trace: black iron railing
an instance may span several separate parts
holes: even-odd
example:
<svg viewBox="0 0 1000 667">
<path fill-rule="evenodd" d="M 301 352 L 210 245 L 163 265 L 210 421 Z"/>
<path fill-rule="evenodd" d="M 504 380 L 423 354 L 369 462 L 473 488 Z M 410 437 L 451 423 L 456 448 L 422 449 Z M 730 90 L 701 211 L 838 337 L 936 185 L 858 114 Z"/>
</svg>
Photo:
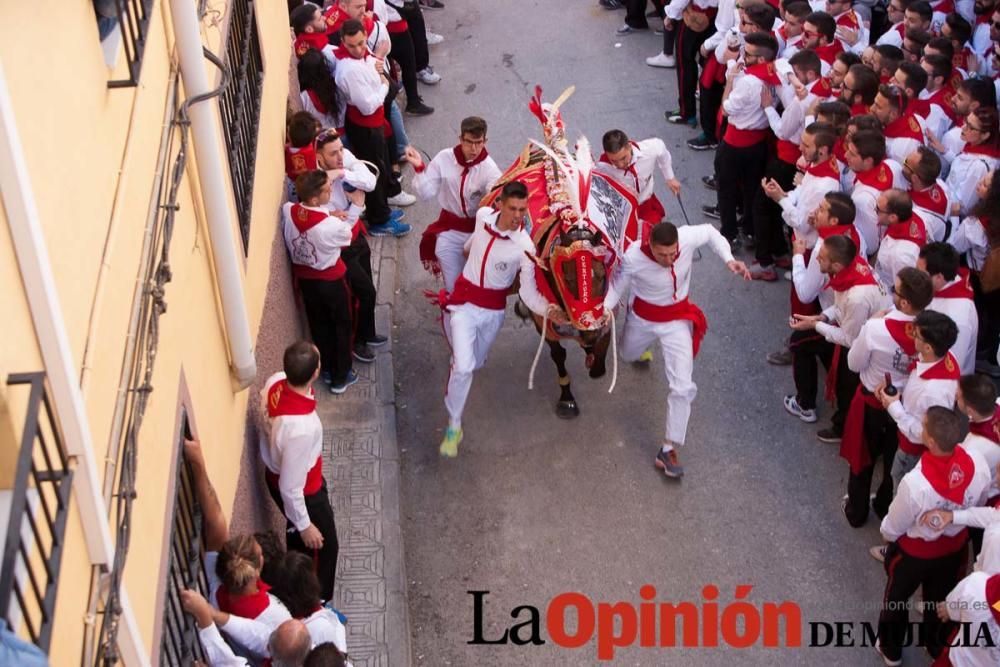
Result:
<svg viewBox="0 0 1000 667">
<path fill-rule="evenodd" d="M 146 44 L 151 13 L 154 0 L 114 0 L 129 74 L 128 78 L 108 81 L 109 88 L 137 86 L 140 75 L 143 53 Z"/>
<path fill-rule="evenodd" d="M 197 660 L 207 663 L 197 632 L 197 627 L 192 617 L 184 612 L 181 605 L 180 594 L 183 589 L 193 589 L 208 597 L 209 588 L 204 565 L 202 539 L 202 511 L 197 499 L 190 467 L 184 458 L 182 448 L 179 463 L 171 540 L 170 561 L 166 584 L 166 593 L 160 665 L 187 667 Z"/>
<path fill-rule="evenodd" d="M 15 471 L 9 519 L 0 572 L 0 611 L 14 630 L 23 628 L 32 642 L 47 653 L 49 649 L 73 474 L 70 468 L 62 435 L 45 386 L 45 374 L 40 372 L 9 375 L 7 379 L 7 386 L 27 385 L 28 389 L 28 402 Z"/>
<path fill-rule="evenodd" d="M 245 252 L 248 252 L 251 210 L 263 77 L 263 63 L 253 0 L 234 0 L 231 4 L 231 13 L 226 41 L 225 66 L 231 77 L 230 83 L 220 98 L 220 110 L 236 204 L 236 208 Z"/>
</svg>

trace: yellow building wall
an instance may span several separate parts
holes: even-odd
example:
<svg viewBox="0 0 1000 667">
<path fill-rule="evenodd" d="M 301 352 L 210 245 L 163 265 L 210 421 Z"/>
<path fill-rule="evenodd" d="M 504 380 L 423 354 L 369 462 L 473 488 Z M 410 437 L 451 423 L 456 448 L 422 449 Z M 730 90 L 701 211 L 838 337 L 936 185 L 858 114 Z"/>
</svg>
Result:
<svg viewBox="0 0 1000 667">
<path fill-rule="evenodd" d="M 24 149 L 74 360 L 85 379 L 83 389 L 99 470 L 103 475 L 143 239 L 151 198 L 171 70 L 169 5 L 155 2 L 138 88 L 108 89 L 110 74 L 103 57 L 90 0 L 41 0 L 33 3 L 3 3 L 0 7 L 0 51 L 14 103 L 17 127 Z M 210 243 L 194 197 L 199 196 L 192 150 L 171 245 L 172 282 L 166 286 L 167 312 L 162 316 L 152 392 L 139 438 L 138 492 L 125 580 L 143 639 L 155 657 L 160 649 L 151 645 L 162 611 L 157 602 L 169 546 L 163 543 L 172 513 L 172 481 L 181 376 L 185 376 L 193 421 L 203 445 L 212 481 L 227 512 L 232 508 L 244 439 L 248 392 L 238 390 L 230 379 L 227 344 L 215 289 Z M 289 44 L 285 3 L 257 3 L 256 12 L 265 67 L 249 253 L 245 265 L 244 291 L 254 335 L 260 321 L 282 190 L 283 147 Z M 77 510 L 74 505 L 63 564 L 52 653 L 53 665 L 79 664 L 90 576 Z M 0 353 L 0 372 L 43 369 L 5 223 L 0 234 L 0 307 L 7 321 Z M 60 35 L 58 48 L 38 48 L 37 31 L 25 29 L 46 15 L 46 33 Z M 204 28 L 206 43 L 220 56 L 223 24 Z M 226 2 L 209 0 L 209 8 L 225 14 Z M 81 367 L 89 343 L 91 365 Z M 211 11 L 205 25 L 221 17 Z M 98 285 L 102 257 L 105 274 Z M 214 67 L 206 63 L 212 81 Z"/>
</svg>

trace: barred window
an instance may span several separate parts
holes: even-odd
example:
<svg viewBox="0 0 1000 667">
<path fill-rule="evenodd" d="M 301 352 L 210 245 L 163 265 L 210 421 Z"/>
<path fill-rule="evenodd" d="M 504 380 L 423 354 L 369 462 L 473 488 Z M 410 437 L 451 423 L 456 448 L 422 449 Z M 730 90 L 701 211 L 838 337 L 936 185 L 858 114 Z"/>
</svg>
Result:
<svg viewBox="0 0 1000 667">
<path fill-rule="evenodd" d="M 147 39 L 153 0 L 94 0 L 94 6 L 97 19 L 100 39 L 108 48 L 106 55 L 112 65 L 116 56 L 119 40 L 124 50 L 128 71 L 128 78 L 108 81 L 108 87 L 115 88 L 137 86 L 140 74 L 143 54 Z"/>
<path fill-rule="evenodd" d="M 239 224 L 245 253 L 248 252 L 253 185 L 263 79 L 263 63 L 253 0 L 233 0 L 225 52 L 225 65 L 231 79 L 220 99 L 220 107 Z"/>
</svg>

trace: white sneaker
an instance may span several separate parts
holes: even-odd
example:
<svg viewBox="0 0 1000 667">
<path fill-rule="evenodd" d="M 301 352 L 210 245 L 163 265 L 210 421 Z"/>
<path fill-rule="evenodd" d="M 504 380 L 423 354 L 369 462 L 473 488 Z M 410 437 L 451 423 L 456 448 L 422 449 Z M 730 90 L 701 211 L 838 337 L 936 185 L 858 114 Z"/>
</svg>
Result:
<svg viewBox="0 0 1000 667">
<path fill-rule="evenodd" d="M 441 76 L 434 71 L 432 67 L 429 66 L 424 69 L 417 72 L 417 78 L 423 83 L 429 85 L 434 85 L 441 81 Z"/>
<path fill-rule="evenodd" d="M 675 68 L 676 64 L 675 56 L 667 55 L 661 52 L 657 56 L 645 58 L 645 61 L 648 66 L 664 68 Z"/>
<path fill-rule="evenodd" d="M 415 203 L 417 199 L 415 196 L 402 190 L 400 193 L 387 199 L 387 203 L 391 206 L 402 207 L 409 206 Z"/>
<path fill-rule="evenodd" d="M 809 423 L 814 423 L 818 420 L 814 409 L 803 409 L 797 402 L 795 395 L 786 395 L 783 400 L 785 409 L 791 414 L 797 417 L 804 422 Z"/>
<path fill-rule="evenodd" d="M 428 45 L 435 45 L 439 44 L 444 41 L 444 37 L 441 35 L 433 32 L 427 31 L 426 34 L 426 40 Z"/>
</svg>

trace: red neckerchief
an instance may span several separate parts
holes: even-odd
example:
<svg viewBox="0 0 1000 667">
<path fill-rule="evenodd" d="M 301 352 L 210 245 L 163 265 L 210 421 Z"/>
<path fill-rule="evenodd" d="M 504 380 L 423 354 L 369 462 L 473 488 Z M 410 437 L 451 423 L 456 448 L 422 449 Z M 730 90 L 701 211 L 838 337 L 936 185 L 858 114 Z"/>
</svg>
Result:
<svg viewBox="0 0 1000 667">
<path fill-rule="evenodd" d="M 969 427 L 970 432 L 990 440 L 1000 445 L 1000 406 L 997 406 L 996 410 L 991 418 L 980 422 L 970 422 Z"/>
<path fill-rule="evenodd" d="M 339 60 L 345 60 L 352 59 L 362 61 L 366 59 L 368 55 L 372 55 L 370 50 L 366 48 L 365 55 L 360 58 L 355 57 L 342 45 L 334 48 L 334 55 Z"/>
<path fill-rule="evenodd" d="M 870 107 L 863 103 L 859 103 L 851 106 L 851 116 L 864 115 L 870 115 Z"/>
<path fill-rule="evenodd" d="M 856 227 L 852 224 L 845 224 L 826 227 L 816 229 L 819 237 L 824 240 L 832 236 L 839 235 L 848 236 L 855 243 L 856 247 L 860 247 L 860 239 Z"/>
<path fill-rule="evenodd" d="M 968 46 L 964 46 L 960 52 L 954 54 L 952 61 L 953 68 L 958 69 L 965 70 L 968 60 L 969 55 L 975 55 L 973 51 L 970 50 Z"/>
<path fill-rule="evenodd" d="M 745 69 L 745 73 L 759 79 L 765 83 L 773 86 L 777 86 L 781 85 L 781 81 L 778 75 L 773 62 L 766 62 L 751 66 Z"/>
<path fill-rule="evenodd" d="M 970 277 L 970 271 L 966 268 L 958 268 L 958 279 L 954 283 L 943 288 L 934 294 L 934 298 L 955 298 L 974 299 L 974 293 L 971 286 Z"/>
<path fill-rule="evenodd" d="M 883 321 L 890 335 L 896 343 L 910 358 L 916 356 L 916 351 L 914 338 L 915 326 L 912 319 L 906 320 L 901 320 L 886 316 Z"/>
<path fill-rule="evenodd" d="M 1000 159 L 1000 149 L 993 146 L 979 145 L 973 145 L 967 143 L 963 149 L 962 152 L 969 154 L 982 155 L 995 159 Z"/>
<path fill-rule="evenodd" d="M 988 578 L 986 582 L 985 593 L 986 600 L 995 623 L 1000 624 L 1000 574 L 994 574 Z"/>
<path fill-rule="evenodd" d="M 906 109 L 914 115 L 926 120 L 930 112 L 931 103 L 929 99 L 921 99 L 917 98 L 909 101 Z"/>
<path fill-rule="evenodd" d="M 946 355 L 920 374 L 920 378 L 927 380 L 953 380 L 957 382 L 961 375 L 961 372 L 957 361 L 950 351 Z"/>
<path fill-rule="evenodd" d="M 295 49 L 296 55 L 300 58 L 311 49 L 322 51 L 329 43 L 326 33 L 304 32 L 296 36 L 295 43 Z"/>
<path fill-rule="evenodd" d="M 257 593 L 242 595 L 235 595 L 228 593 L 224 586 L 220 586 L 216 593 L 219 611 L 237 615 L 244 618 L 255 619 L 269 606 L 270 600 L 267 591 L 271 588 L 258 578 L 256 585 Z"/>
<path fill-rule="evenodd" d="M 948 500 L 958 505 L 964 505 L 964 493 L 973 480 L 975 468 L 973 460 L 961 446 L 957 445 L 951 455 L 938 457 L 928 451 L 923 454 L 920 460 L 921 469 L 925 477 L 937 493 Z"/>
<path fill-rule="evenodd" d="M 927 242 L 926 228 L 921 218 L 914 212 L 908 221 L 902 221 L 887 226 L 885 236 L 897 240 L 903 240 L 911 242 L 922 248 Z"/>
<path fill-rule="evenodd" d="M 326 220 L 329 216 L 328 213 L 308 208 L 301 204 L 297 203 L 292 205 L 290 212 L 291 219 L 297 230 L 301 233 L 305 232 Z"/>
<path fill-rule="evenodd" d="M 304 396 L 291 388 L 285 378 L 274 383 L 268 391 L 267 401 L 268 415 L 272 417 L 294 415 L 305 415 L 315 411 L 316 401 L 313 396 Z"/>
<path fill-rule="evenodd" d="M 905 113 L 894 121 L 888 124 L 884 129 L 884 134 L 887 139 L 898 138 L 911 138 L 923 143 L 924 139 L 920 124 L 912 113 Z"/>
<path fill-rule="evenodd" d="M 848 28 L 852 30 L 858 30 L 860 23 L 856 14 L 852 9 L 850 9 L 835 17 L 836 25 L 839 26 Z"/>
<path fill-rule="evenodd" d="M 832 289 L 837 292 L 844 292 L 856 286 L 879 285 L 870 267 L 865 259 L 857 255 L 852 263 L 830 278 L 827 288 Z"/>
<path fill-rule="evenodd" d="M 846 164 L 846 149 L 843 137 L 838 137 L 835 141 L 833 149 L 834 156 L 835 156 L 839 163 Z"/>
<path fill-rule="evenodd" d="M 973 25 L 975 26 L 982 25 L 988 25 L 991 20 L 992 15 L 996 10 L 994 7 L 994 11 L 976 16 L 976 19 Z"/>
<path fill-rule="evenodd" d="M 951 104 L 951 99 L 955 92 L 946 84 L 930 95 L 927 99 L 928 104 L 935 104 L 940 107 L 947 117 L 954 123 L 957 119 Z"/>
<path fill-rule="evenodd" d="M 939 184 L 936 183 L 931 186 L 923 190 L 919 190 L 910 189 L 909 191 L 913 205 L 922 208 L 929 210 L 943 217 L 948 215 L 947 196 L 943 189 Z"/>
<path fill-rule="evenodd" d="M 883 160 L 870 170 L 856 174 L 857 181 L 863 184 L 882 192 L 892 188 L 893 184 L 893 172 Z"/>
<path fill-rule="evenodd" d="M 833 90 L 828 80 L 821 77 L 811 84 L 811 88 L 807 87 L 810 93 L 822 99 L 833 97 Z"/>
<path fill-rule="evenodd" d="M 828 160 L 806 167 L 805 173 L 820 178 L 828 177 L 839 181 L 840 176 L 840 172 L 837 158 L 832 157 Z"/>
<path fill-rule="evenodd" d="M 633 162 L 628 165 L 623 171 L 631 175 L 634 180 L 636 193 L 638 194 L 640 190 L 639 178 L 635 166 L 635 151 L 639 150 L 638 144 L 633 141 L 629 141 L 633 151 Z M 603 163 L 608 164 L 614 167 L 606 153 L 601 154 L 599 161 Z"/>
<path fill-rule="evenodd" d="M 905 39 L 905 27 L 903 22 L 901 22 L 893 26 L 900 36 L 900 37 Z"/>
<path fill-rule="evenodd" d="M 325 114 L 327 113 L 327 109 L 314 90 L 310 89 L 306 91 L 311 101 L 314 106 L 320 113 Z"/>
<path fill-rule="evenodd" d="M 650 233 L 653 225 L 646 224 L 642 233 L 643 240 L 640 246 L 641 252 L 652 261 L 662 268 L 663 268 L 652 254 L 649 242 Z M 672 264 L 669 268 L 671 275 L 673 286 L 673 299 L 676 300 L 677 280 L 675 270 L 677 260 L 680 256 L 681 251 L 681 247 L 678 241 L 677 248 L 677 256 Z"/>
<path fill-rule="evenodd" d="M 953 13 L 955 10 L 954 0 L 940 0 L 939 2 L 931 3 L 933 12 L 946 14 Z"/>
<path fill-rule="evenodd" d="M 473 167 L 481 163 L 487 159 L 488 153 L 485 147 L 481 150 L 478 156 L 471 161 L 467 162 L 459 144 L 453 148 L 453 153 L 457 163 L 462 167 L 462 171 L 459 186 L 459 198 L 464 218 L 472 217 L 468 213 L 464 195 L 465 182 L 470 171 Z"/>
</svg>

